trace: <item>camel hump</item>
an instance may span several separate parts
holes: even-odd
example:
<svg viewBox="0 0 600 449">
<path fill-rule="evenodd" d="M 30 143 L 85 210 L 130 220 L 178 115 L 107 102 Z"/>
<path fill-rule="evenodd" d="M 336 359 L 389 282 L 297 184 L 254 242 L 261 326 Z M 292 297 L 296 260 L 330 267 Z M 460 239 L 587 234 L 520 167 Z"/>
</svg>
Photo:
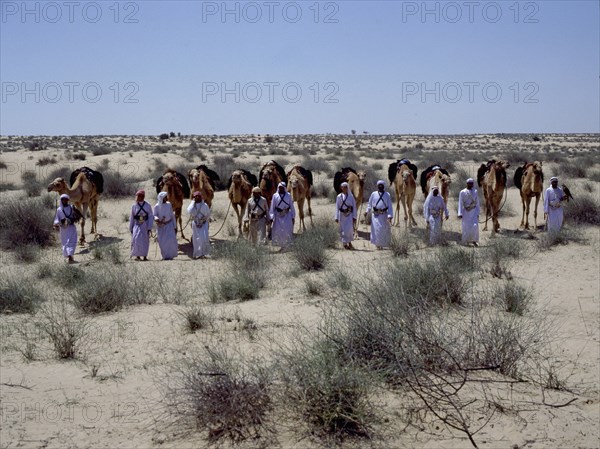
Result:
<svg viewBox="0 0 600 449">
<path fill-rule="evenodd" d="M 189 183 L 184 175 L 178 172 L 175 172 L 176 175 L 182 187 L 184 198 L 188 198 L 191 195 Z"/>
<path fill-rule="evenodd" d="M 436 170 L 442 170 L 439 164 L 435 164 L 430 166 L 421 173 L 420 182 L 421 187 L 424 195 L 428 195 L 427 188 L 427 182 L 429 178 L 431 173 Z"/>
<path fill-rule="evenodd" d="M 486 173 L 489 169 L 488 165 L 482 163 L 477 172 L 477 182 L 479 187 L 481 187 L 483 179 Z"/>
<path fill-rule="evenodd" d="M 311 171 L 299 165 L 296 165 L 288 174 L 288 178 L 293 170 L 295 169 L 300 175 L 306 179 L 310 186 L 314 185 L 313 184 L 313 176 Z"/>
<path fill-rule="evenodd" d="M 399 161 L 397 162 L 391 163 L 388 168 L 388 178 L 391 185 L 394 182 L 396 175 Z"/>
<path fill-rule="evenodd" d="M 220 181 L 220 178 L 218 174 L 214 171 L 208 168 L 206 165 L 202 164 L 202 165 L 197 166 L 196 169 L 205 173 L 209 180 L 209 183 L 213 189 L 216 189 L 216 182 Z"/>
<path fill-rule="evenodd" d="M 334 189 L 337 194 L 341 193 L 342 176 L 342 172 L 340 171 L 339 171 L 335 173 L 334 178 Z"/>
<path fill-rule="evenodd" d="M 514 179 L 514 185 L 520 190 L 522 187 L 522 180 L 523 174 L 526 168 L 526 165 L 522 167 L 518 167 L 515 172 Z"/>
<path fill-rule="evenodd" d="M 99 194 L 103 193 L 103 188 L 104 182 L 103 175 L 99 172 L 92 169 L 88 167 L 82 167 L 75 170 L 71 173 L 69 182 L 72 187 L 80 173 L 83 173 L 90 182 L 93 183 L 96 188 L 96 192 Z"/>
</svg>

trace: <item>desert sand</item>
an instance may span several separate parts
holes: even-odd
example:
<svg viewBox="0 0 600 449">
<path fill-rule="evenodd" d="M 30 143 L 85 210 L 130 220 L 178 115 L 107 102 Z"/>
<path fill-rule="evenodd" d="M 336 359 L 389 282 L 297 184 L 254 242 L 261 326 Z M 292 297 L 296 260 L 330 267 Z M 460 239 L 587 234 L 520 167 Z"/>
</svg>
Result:
<svg viewBox="0 0 600 449">
<path fill-rule="evenodd" d="M 175 421 L 162 401 L 162 377 L 184 354 L 201 350 L 202 346 L 227 347 L 267 358 L 272 344 L 290 337 L 299 326 L 315 328 L 334 288 L 325 286 L 321 296 L 311 296 L 304 285 L 308 276 L 326 285 L 333 268 L 354 277 L 392 257 L 391 250 L 375 251 L 368 241 L 368 227 L 361 223 L 355 251 L 329 250 L 331 260 L 325 272 L 299 273 L 290 254 L 270 250 L 274 266 L 267 285 L 256 300 L 210 305 L 205 293 L 206 283 L 225 269 L 221 259 L 192 260 L 190 244 L 179 238 L 180 252 L 175 261 L 161 261 L 156 242 L 151 243 L 148 263 L 129 260 L 130 237 L 126 218 L 134 197 L 102 198 L 99 206 L 98 241 L 117 244 L 125 262 L 122 269 L 161 277 L 178 291 L 179 303 L 159 301 L 91 317 L 92 327 L 82 358 L 72 361 L 56 360 L 44 335 L 33 333 L 38 355 L 32 361 L 22 357 L 23 335 L 19 332 L 31 318 L 25 314 L 0 315 L 1 345 L 0 365 L 1 447 L 53 448 L 76 447 L 121 448 L 187 448 L 208 446 L 205 433 Z M 592 156 L 596 163 L 588 166 L 588 175 L 599 170 L 600 146 L 597 135 L 541 135 L 539 142 L 526 135 L 430 136 L 273 136 L 274 143 L 265 143 L 264 136 L 183 136 L 160 142 L 157 137 L 133 136 L 61 137 L 1 137 L 2 184 L 12 184 L 15 188 L 0 193 L 2 199 L 22 196 L 21 173 L 32 169 L 45 187 L 55 168 L 106 167 L 121 174 L 133 190 L 143 187 L 152 206 L 156 201 L 152 172 L 160 161 L 163 165 L 189 169 L 201 163 L 218 170 L 214 162 L 227 155 L 235 156 L 229 167 L 242 166 L 257 174 L 260 166 L 273 158 L 288 169 L 308 158 L 325 160 L 333 172 L 349 162 L 358 170 L 370 166 L 369 192 L 378 178 L 387 180 L 387 165 L 406 155 L 423 170 L 427 161 L 454 160 L 456 168 L 450 171 L 453 182 L 462 187 L 465 180 L 454 175 L 459 168 L 474 178 L 479 164 L 493 157 L 510 159 L 509 179 L 518 165 L 511 158 L 523 151 L 543 161 L 546 182 L 556 173 L 575 195 L 587 188 L 598 199 L 600 183 L 562 175 L 560 164 L 549 161 L 554 154 L 566 157 Z M 598 226 L 579 226 L 583 241 L 556 246 L 547 251 L 534 251 L 510 266 L 511 275 L 533 289 L 536 309 L 554 322 L 554 354 L 560 362 L 567 387 L 560 390 L 544 390 L 525 382 L 494 389 L 500 403 L 514 405 L 514 409 L 499 411 L 475 437 L 480 448 L 599 448 L 600 426 L 600 235 Z M 340 443 L 348 447 L 391 447 L 446 448 L 472 447 L 465 435 L 436 422 L 407 424 L 405 405 L 397 396 L 383 393 L 380 399 L 390 419 L 377 426 L 374 438 Z M 544 230 L 520 231 L 521 209 L 519 191 L 511 184 L 500 220 L 501 232 L 497 238 L 532 236 L 522 244 L 533 245 Z M 223 225 L 213 244 L 238 238 L 235 213 L 228 209 L 227 191 L 221 190 L 214 197 L 211 236 Z M 214 329 L 188 333 L 184 328 L 180 310 L 191 303 L 206 304 L 219 318 Z M 9 251 L 2 254 L 3 270 L 26 273 L 36 283 L 35 270 L 40 263 L 64 264 L 58 243 L 42 252 L 38 263 L 19 263 Z M 265 446 L 299 448 L 330 444 L 297 437 L 292 424 L 275 418 L 277 433 Z M 418 245 L 410 257 L 434 251 L 423 243 L 423 195 L 418 187 L 413 210 L 418 226 L 410 231 Z M 450 245 L 457 245 L 461 225 L 456 216 L 457 200 L 454 186 L 449 201 L 450 218 L 443 228 Z M 100 265 L 89 248 L 95 236 L 87 235 L 88 245 L 76 250 L 76 266 L 92 271 Z M 313 198 L 314 219 L 333 220 L 334 207 L 330 195 Z M 315 186 L 332 186 L 333 175 L 315 170 Z M 490 233 L 480 226 L 481 252 L 490 242 Z M 31 151 L 26 145 L 36 139 L 48 147 Z M 92 155 L 90 147 L 110 147 L 106 154 Z M 55 163 L 42 166 L 35 164 L 41 157 L 55 158 Z M 543 225 L 543 209 L 539 205 L 538 225 Z M 85 153 L 85 161 L 72 158 L 77 153 Z M 257 442 L 246 442 L 244 447 L 256 447 Z M 196 142 L 198 149 L 190 149 L 190 141 Z M 403 219 L 394 233 L 404 229 Z M 243 328 L 244 319 L 253 326 Z"/>
</svg>

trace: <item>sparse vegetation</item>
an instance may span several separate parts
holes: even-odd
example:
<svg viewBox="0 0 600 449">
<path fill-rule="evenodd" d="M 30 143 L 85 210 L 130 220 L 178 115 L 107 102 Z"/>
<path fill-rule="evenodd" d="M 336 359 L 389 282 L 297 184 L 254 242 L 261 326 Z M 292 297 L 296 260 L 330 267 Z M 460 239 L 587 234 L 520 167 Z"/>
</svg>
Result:
<svg viewBox="0 0 600 449">
<path fill-rule="evenodd" d="M 600 203 L 595 197 L 587 193 L 579 193 L 576 199 L 571 200 L 564 205 L 564 216 L 565 220 L 578 224 L 600 225 Z"/>
<path fill-rule="evenodd" d="M 176 374 L 170 374 L 166 381 L 167 400 L 176 415 L 182 419 L 189 419 L 201 429 L 206 431 L 210 442 L 227 440 L 236 443 L 246 440 L 255 440 L 266 437 L 274 432 L 270 418 L 273 405 L 270 391 L 272 382 L 270 371 L 258 360 L 246 360 L 233 356 L 222 350 L 211 350 L 207 348 L 206 354 L 188 357 L 178 366 Z"/>
<path fill-rule="evenodd" d="M 33 313 L 39 304 L 43 302 L 44 296 L 33 281 L 25 278 L 25 277 L 16 273 L 5 272 L 0 275 L 0 313 Z"/>
<path fill-rule="evenodd" d="M 506 312 L 513 313 L 519 315 L 523 315 L 530 305 L 532 301 L 533 297 L 531 290 L 523 286 L 518 284 L 513 281 L 509 281 L 496 287 L 494 291 L 494 295 L 503 307 Z"/>
<path fill-rule="evenodd" d="M 0 205 L 0 246 L 5 250 L 13 250 L 18 247 L 24 245 L 34 245 L 39 248 L 47 247 L 53 243 L 53 237 L 51 225 L 55 214 L 47 207 L 46 207 L 42 198 L 22 199 L 9 198 L 2 201 Z"/>
</svg>

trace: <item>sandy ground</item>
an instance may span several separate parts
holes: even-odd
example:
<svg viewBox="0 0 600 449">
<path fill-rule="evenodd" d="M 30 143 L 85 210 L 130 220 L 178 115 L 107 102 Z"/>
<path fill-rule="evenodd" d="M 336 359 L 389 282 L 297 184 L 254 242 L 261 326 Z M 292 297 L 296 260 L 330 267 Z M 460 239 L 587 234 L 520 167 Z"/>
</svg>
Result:
<svg viewBox="0 0 600 449">
<path fill-rule="evenodd" d="M 234 348 L 256 354 L 265 354 L 272 343 L 285 337 L 300 324 L 311 327 L 318 323 L 328 296 L 314 297 L 308 294 L 303 284 L 309 275 L 326 283 L 331 269 L 341 269 L 354 276 L 383 259 L 391 259 L 390 251 L 375 251 L 367 240 L 367 227 L 362 224 L 355 251 L 331 250 L 331 268 L 320 274 L 295 274 L 290 254 L 272 254 L 276 268 L 258 300 L 217 306 L 215 312 L 224 318 L 212 332 L 185 333 L 179 313 L 182 305 L 160 303 L 133 307 L 93 318 L 93 332 L 82 360 L 65 362 L 54 359 L 39 334 L 40 353 L 35 361 L 26 361 L 17 349 L 24 343 L 16 330 L 29 320 L 26 315 L 0 315 L 1 343 L 0 399 L 1 403 L 0 447 L 53 448 L 78 447 L 126 448 L 165 447 L 180 448 L 206 447 L 205 434 L 173 425 L 162 402 L 161 374 L 194 348 L 210 345 Z M 600 235 L 598 227 L 581 228 L 585 242 L 559 246 L 544 252 L 536 252 L 511 267 L 511 273 L 535 291 L 536 309 L 554 321 L 554 357 L 562 361 L 569 391 L 544 391 L 525 383 L 494 392 L 506 401 L 520 404 L 518 410 L 495 414 L 491 422 L 475 436 L 480 448 L 501 448 L 600 447 L 600 258 Z M 422 141 L 426 146 L 464 152 L 486 151 L 499 156 L 516 148 L 539 152 L 541 161 L 547 154 L 564 151 L 565 155 L 592 154 L 599 163 L 598 136 L 556 135 L 543 137 L 541 142 L 522 141 L 522 136 L 437 136 L 359 137 L 362 148 L 368 147 L 356 165 L 381 163 L 378 173 L 385 180 L 388 163 L 404 155 L 402 149 Z M 47 175 L 57 167 L 99 166 L 108 157 L 110 169 L 141 179 L 135 186 L 147 189 L 149 203 L 156 203 L 150 173 L 156 157 L 167 164 L 192 167 L 206 160 L 192 159 L 172 151 L 166 154 L 125 150 L 97 156 L 89 154 L 85 162 L 68 159 L 68 137 L 43 151 L 12 150 L 5 137 L 1 138 L 2 183 L 19 184 L 23 170 L 35 170 L 46 185 Z M 325 158 L 336 144 L 346 148 L 354 145 L 354 137 L 321 136 L 312 140 L 305 136 L 279 138 L 278 145 L 286 150 L 286 156 L 267 153 L 261 136 L 197 138 L 207 144 L 202 150 L 210 166 L 214 156 L 227 154 L 243 146 L 238 162 L 246 166 L 283 158 L 292 165 L 313 147 L 317 147 L 316 156 Z M 446 448 L 471 447 L 464 435 L 435 424 L 420 428 L 402 424 L 402 405 L 394 395 L 381 398 L 390 410 L 389 423 L 382 426 L 374 441 L 347 444 L 351 446 Z M 182 285 L 182 303 L 207 303 L 201 287 L 211 277 L 221 274 L 224 268 L 219 260 L 191 260 L 189 245 L 180 239 L 180 254 L 175 261 L 162 262 L 155 243 L 151 243 L 149 262 L 140 264 L 142 270 L 160 274 Z M 125 219 L 133 199 L 102 199 L 98 227 L 102 240 L 117 242 L 123 255 L 128 257 L 129 233 Z M 516 235 L 522 217 L 518 189 L 510 187 L 501 224 L 501 237 Z M 280 423 L 276 438 L 268 446 L 298 448 L 314 447 L 314 442 L 298 439 L 287 425 Z M 226 192 L 220 191 L 215 195 L 211 235 L 222 225 L 228 203 Z M 155 138 L 101 137 L 87 139 L 96 144 L 118 142 L 149 147 L 161 144 Z M 444 229 L 453 246 L 460 235 L 460 222 L 456 217 L 456 197 L 449 200 L 451 217 Z M 332 219 L 333 206 L 329 198 L 316 198 L 312 200 L 315 218 Z M 212 243 L 236 239 L 235 214 L 230 210 L 225 226 Z M 425 224 L 420 212 L 424 195 L 417 191 L 414 210 L 418 226 L 411 233 L 419 236 Z M 36 266 L 16 263 L 12 255 L 4 253 L 3 268 L 33 272 Z M 76 256 L 79 266 L 95 266 L 88 247 L 78 249 Z M 43 252 L 42 262 L 63 263 L 58 246 Z M 456 163 L 473 176 L 482 159 Z M 56 155 L 57 163 L 42 167 L 34 165 L 41 156 Z M 584 188 L 588 180 L 567 180 L 574 194 Z M 240 330 L 243 317 L 254 320 L 257 330 Z M 554 163 L 544 163 L 546 177 L 561 171 Z M 331 176 L 315 172 L 315 182 L 331 182 Z M 488 245 L 489 233 L 481 231 L 481 247 Z M 185 150 L 190 140 L 182 138 L 175 144 Z M 563 404 L 575 398 L 571 405 L 559 408 L 540 404 Z M 375 156 L 384 150 L 394 153 L 393 158 Z M 0 197 L 20 195 L 19 191 L 1 192 Z M 598 183 L 592 183 L 592 194 L 599 195 Z M 415 252 L 424 254 L 431 249 L 423 248 Z M 331 167 L 339 168 L 332 157 Z M 515 165 L 508 170 L 511 178 Z"/>
</svg>

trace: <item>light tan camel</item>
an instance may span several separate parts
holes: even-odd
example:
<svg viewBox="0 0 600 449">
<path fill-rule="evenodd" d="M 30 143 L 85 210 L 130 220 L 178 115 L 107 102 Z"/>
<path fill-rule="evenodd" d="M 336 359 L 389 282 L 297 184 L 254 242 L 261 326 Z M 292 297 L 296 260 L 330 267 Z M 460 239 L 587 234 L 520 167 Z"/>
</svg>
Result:
<svg viewBox="0 0 600 449">
<path fill-rule="evenodd" d="M 306 230 L 304 219 L 304 203 L 306 200 L 308 207 L 308 212 L 311 224 L 313 224 L 312 218 L 311 199 L 311 189 L 313 182 L 312 172 L 296 164 L 287 174 L 289 186 L 293 201 L 297 202 L 300 221 L 299 225 L 299 229 Z"/>
<path fill-rule="evenodd" d="M 478 170 L 478 184 L 483 190 L 485 200 L 486 212 L 486 219 L 484 229 L 486 232 L 488 220 L 491 216 L 493 224 L 492 235 L 499 231 L 500 226 L 498 220 L 498 215 L 502 206 L 502 202 L 507 180 L 506 169 L 511 165 L 506 161 L 501 161 L 491 160 L 486 164 L 482 164 Z"/>
<path fill-rule="evenodd" d="M 238 226 L 239 236 L 242 236 L 242 222 L 248 201 L 252 194 L 252 190 L 257 184 L 257 177 L 247 171 L 242 169 L 239 169 L 234 171 L 228 181 L 228 194 L 230 201 L 233 206 L 238 218 Z"/>
<path fill-rule="evenodd" d="M 427 192 L 430 192 L 433 186 L 437 186 L 444 201 L 447 207 L 448 201 L 449 187 L 451 183 L 451 178 L 449 174 L 444 174 L 441 170 L 437 169 L 432 172 L 428 177 L 427 182 Z"/>
<path fill-rule="evenodd" d="M 219 180 L 219 176 L 213 171 L 209 169 L 204 165 L 201 165 L 188 172 L 188 178 L 191 187 L 189 197 L 193 200 L 192 196 L 195 191 L 201 191 L 203 199 L 210 208 L 214 197 L 214 192 L 216 188 L 215 182 Z"/>
<path fill-rule="evenodd" d="M 394 225 L 399 225 L 400 215 L 399 205 L 401 201 L 404 211 L 404 216 L 405 226 L 416 226 L 417 224 L 413 216 L 412 210 L 412 206 L 416 191 L 416 183 L 413 171 L 405 164 L 397 165 L 397 169 L 393 181 L 395 187 L 396 197 L 396 215 Z"/>
<path fill-rule="evenodd" d="M 537 212 L 538 206 L 543 189 L 543 185 L 544 177 L 542 169 L 542 162 L 536 161 L 532 163 L 527 163 L 522 167 L 518 167 L 515 173 L 514 182 L 515 186 L 519 188 L 522 204 L 522 218 L 520 226 L 524 227 L 524 229 L 529 229 L 529 223 L 528 219 L 530 210 L 530 204 L 533 197 L 535 197 L 535 207 L 533 212 L 535 229 L 537 230 Z"/>
<path fill-rule="evenodd" d="M 81 234 L 79 239 L 79 243 L 82 247 L 86 241 L 84 232 L 85 220 L 89 206 L 92 224 L 91 233 L 97 235 L 97 211 L 100 193 L 103 191 L 103 179 L 100 173 L 84 167 L 75 171 L 71 175 L 72 186 L 70 188 L 63 178 L 57 178 L 51 183 L 47 187 L 48 192 L 57 191 L 60 195 L 65 194 L 69 195 L 70 199 L 74 204 L 82 213 L 81 224 Z M 97 181 L 95 182 L 91 181 L 88 176 Z"/>
<path fill-rule="evenodd" d="M 156 190 L 157 194 L 163 191 L 167 192 L 167 200 L 171 203 L 176 216 L 176 220 L 179 224 L 180 231 L 182 239 L 186 239 L 183 232 L 182 217 L 181 217 L 184 199 L 189 197 L 190 193 L 189 185 L 185 177 L 181 174 L 172 169 L 167 169 L 161 177 L 157 179 L 156 186 Z"/>
</svg>

